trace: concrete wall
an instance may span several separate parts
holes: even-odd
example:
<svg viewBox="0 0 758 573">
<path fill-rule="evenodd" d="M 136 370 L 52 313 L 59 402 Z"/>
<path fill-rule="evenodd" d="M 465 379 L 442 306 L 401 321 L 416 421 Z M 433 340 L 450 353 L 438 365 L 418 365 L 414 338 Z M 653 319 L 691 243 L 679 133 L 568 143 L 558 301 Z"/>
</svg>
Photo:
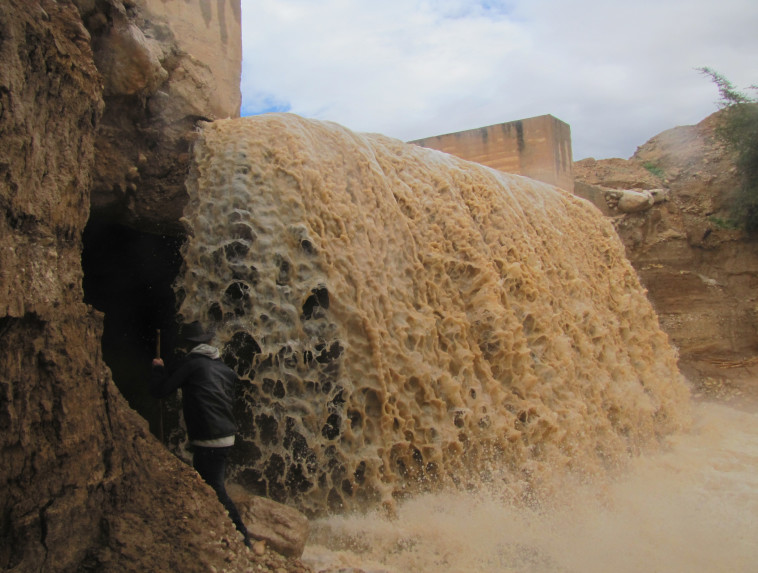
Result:
<svg viewBox="0 0 758 573">
<path fill-rule="evenodd" d="M 572 191 L 574 186 L 573 176 L 570 126 L 549 114 L 536 117 L 460 132 L 430 137 L 410 142 L 421 146 L 435 149 L 506 172 L 522 175 Z"/>
</svg>

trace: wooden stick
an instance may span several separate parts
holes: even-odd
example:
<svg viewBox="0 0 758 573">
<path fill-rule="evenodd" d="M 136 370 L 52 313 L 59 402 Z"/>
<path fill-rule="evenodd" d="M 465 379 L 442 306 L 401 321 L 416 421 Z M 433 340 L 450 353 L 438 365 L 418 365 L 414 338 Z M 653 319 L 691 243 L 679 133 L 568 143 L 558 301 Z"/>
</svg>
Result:
<svg viewBox="0 0 758 573">
<path fill-rule="evenodd" d="M 165 443 L 164 438 L 163 415 L 163 404 L 164 400 L 160 398 L 159 403 L 159 438 L 161 443 Z M 161 358 L 161 330 L 156 328 L 156 358 Z"/>
</svg>

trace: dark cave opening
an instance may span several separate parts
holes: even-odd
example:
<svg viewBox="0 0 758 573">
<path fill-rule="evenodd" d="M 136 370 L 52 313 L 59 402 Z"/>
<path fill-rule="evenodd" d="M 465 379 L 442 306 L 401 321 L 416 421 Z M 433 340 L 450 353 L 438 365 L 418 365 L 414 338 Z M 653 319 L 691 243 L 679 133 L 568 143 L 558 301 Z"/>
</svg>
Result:
<svg viewBox="0 0 758 573">
<path fill-rule="evenodd" d="M 183 240 L 181 236 L 150 234 L 115 223 L 91 217 L 84 231 L 82 257 L 84 301 L 104 313 L 104 328 L 102 340 L 103 359 L 110 368 L 115 383 L 132 408 L 147 420 L 152 433 L 163 440 L 163 404 L 150 395 L 148 385 L 152 360 L 157 352 L 156 342 L 159 329 L 161 356 L 166 360 L 172 356 L 176 335 L 176 302 L 172 285 L 180 269 L 182 260 L 180 250 Z"/>
</svg>

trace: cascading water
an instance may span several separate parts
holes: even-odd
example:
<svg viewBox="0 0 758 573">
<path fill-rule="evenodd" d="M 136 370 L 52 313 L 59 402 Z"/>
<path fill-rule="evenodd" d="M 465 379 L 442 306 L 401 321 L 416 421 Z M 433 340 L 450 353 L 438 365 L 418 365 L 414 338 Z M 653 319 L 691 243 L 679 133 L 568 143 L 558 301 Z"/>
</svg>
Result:
<svg viewBox="0 0 758 573">
<path fill-rule="evenodd" d="M 176 283 L 182 318 L 213 324 L 225 359 L 243 378 L 237 414 L 241 426 L 231 479 L 256 492 L 297 506 L 312 515 L 383 505 L 394 510 L 396 500 L 445 489 L 485 488 L 507 499 L 538 503 L 567 474 L 587 481 L 625 465 L 630 458 L 690 422 L 688 390 L 676 367 L 675 356 L 610 224 L 590 205 L 556 188 L 377 135 L 358 135 L 336 125 L 281 114 L 208 123 L 197 142 L 185 218 L 190 237 L 184 248 L 184 267 Z"/>
</svg>

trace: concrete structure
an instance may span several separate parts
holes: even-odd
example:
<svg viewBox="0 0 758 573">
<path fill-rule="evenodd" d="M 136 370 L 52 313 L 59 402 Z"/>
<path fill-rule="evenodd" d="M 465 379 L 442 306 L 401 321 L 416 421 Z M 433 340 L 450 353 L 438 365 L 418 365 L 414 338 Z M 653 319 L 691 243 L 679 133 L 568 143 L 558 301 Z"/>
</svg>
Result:
<svg viewBox="0 0 758 573">
<path fill-rule="evenodd" d="M 506 172 L 522 175 L 551 184 L 572 192 L 574 186 L 570 126 L 550 114 L 466 131 L 430 137 L 410 142 L 421 146 L 435 149 Z"/>
</svg>

